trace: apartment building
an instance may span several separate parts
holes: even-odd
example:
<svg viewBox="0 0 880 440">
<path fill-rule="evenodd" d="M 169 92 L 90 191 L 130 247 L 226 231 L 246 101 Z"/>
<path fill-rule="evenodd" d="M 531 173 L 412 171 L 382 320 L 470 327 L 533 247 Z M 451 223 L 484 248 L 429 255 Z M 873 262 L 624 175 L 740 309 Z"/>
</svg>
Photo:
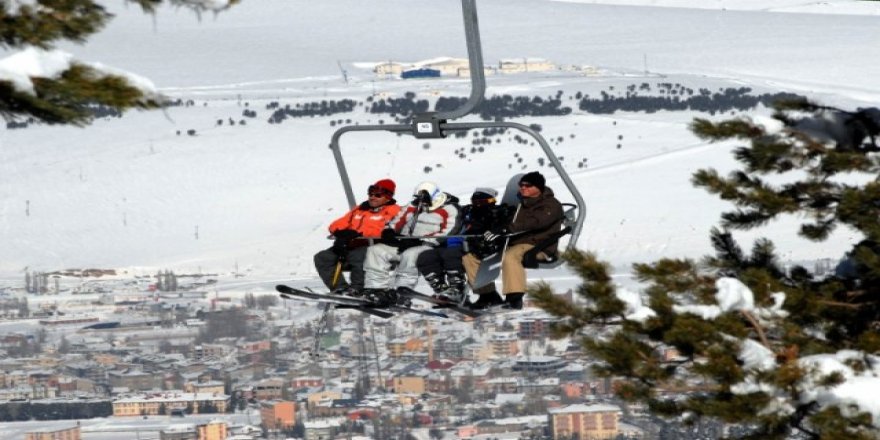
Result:
<svg viewBox="0 0 880 440">
<path fill-rule="evenodd" d="M 27 432 L 24 438 L 26 440 L 81 440 L 81 435 L 80 426 L 76 426 L 65 428 L 42 428 Z"/>
<path fill-rule="evenodd" d="M 154 393 L 119 399 L 112 403 L 114 416 L 132 416 L 168 414 L 175 409 L 186 411 L 190 409 L 192 413 L 205 412 L 209 407 L 212 412 L 225 412 L 229 403 L 229 395 L 214 395 L 190 393 L 179 391 L 166 391 L 158 393 Z"/>
<path fill-rule="evenodd" d="M 549 410 L 549 422 L 553 440 L 576 438 L 583 440 L 602 440 L 615 438 L 619 433 L 619 420 L 622 412 L 620 408 L 614 405 L 598 404 L 591 405 L 578 404 Z"/>
<path fill-rule="evenodd" d="M 292 401 L 272 401 L 261 403 L 260 410 L 262 425 L 269 429 L 285 429 L 290 428 L 296 424 L 296 403 Z"/>
</svg>

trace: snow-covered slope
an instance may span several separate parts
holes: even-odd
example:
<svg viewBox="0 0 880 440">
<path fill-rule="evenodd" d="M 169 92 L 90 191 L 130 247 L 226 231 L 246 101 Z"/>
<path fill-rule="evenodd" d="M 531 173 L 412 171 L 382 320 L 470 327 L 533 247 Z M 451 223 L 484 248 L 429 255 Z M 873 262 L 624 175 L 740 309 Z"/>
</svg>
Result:
<svg viewBox="0 0 880 440">
<path fill-rule="evenodd" d="M 75 267 L 124 267 L 203 268 L 221 272 L 235 268 L 279 276 L 311 276 L 311 255 L 325 244 L 325 225 L 345 210 L 345 201 L 327 143 L 338 119 L 371 124 L 384 117 L 362 112 L 268 123 L 268 103 L 290 104 L 347 98 L 365 102 L 370 95 L 401 97 L 410 90 L 420 99 L 467 95 L 468 82 L 457 79 L 407 81 L 379 79 L 353 66 L 355 62 L 426 59 L 441 56 L 466 57 L 458 1 L 383 0 L 381 4 L 351 0 L 301 2 L 250 0 L 216 17 L 206 16 L 200 21 L 185 11 L 163 10 L 153 21 L 135 9 L 118 9 L 118 20 L 84 47 L 65 48 L 83 59 L 113 65 L 150 77 L 163 92 L 195 103 L 152 113 L 130 113 L 119 119 L 101 119 L 87 129 L 33 126 L 26 129 L 0 131 L 0 273 L 13 274 L 25 268 L 47 270 Z M 589 204 L 587 223 L 580 245 L 619 265 L 666 256 L 698 256 L 708 251 L 707 232 L 727 206 L 689 185 L 690 173 L 701 167 L 731 168 L 729 145 L 704 145 L 686 130 L 694 112 L 587 114 L 577 110 L 576 92 L 596 94 L 613 86 L 620 90 L 631 84 L 671 82 L 695 88 L 752 87 L 758 92 L 795 91 L 827 103 L 849 107 L 873 105 L 880 96 L 877 50 L 880 28 L 870 9 L 862 15 L 795 14 L 580 4 L 535 0 L 486 0 L 478 3 L 486 63 L 505 58 L 541 57 L 562 65 L 597 65 L 604 74 L 587 77 L 575 71 L 488 77 L 489 93 L 550 97 L 560 90 L 574 113 L 564 117 L 528 117 L 517 122 L 541 124 L 547 139 L 564 138 L 555 148 Z M 507 134 L 483 153 L 458 156 L 456 150 L 471 148 L 470 139 L 420 141 L 385 133 L 347 135 L 342 142 L 357 191 L 379 178 L 394 177 L 402 199 L 421 179 L 433 179 L 448 191 L 466 197 L 475 186 L 503 186 L 509 176 L 525 167 L 554 174 L 538 164 L 539 149 L 514 143 Z M 819 246 L 795 238 L 791 221 L 763 233 L 777 237 L 780 250 L 789 259 L 836 257 L 854 237 L 845 231 Z M 350 82 L 343 84 L 337 62 L 348 70 Z M 244 109 L 257 111 L 256 119 L 241 116 Z M 558 178 L 548 182 L 565 196 Z"/>
</svg>

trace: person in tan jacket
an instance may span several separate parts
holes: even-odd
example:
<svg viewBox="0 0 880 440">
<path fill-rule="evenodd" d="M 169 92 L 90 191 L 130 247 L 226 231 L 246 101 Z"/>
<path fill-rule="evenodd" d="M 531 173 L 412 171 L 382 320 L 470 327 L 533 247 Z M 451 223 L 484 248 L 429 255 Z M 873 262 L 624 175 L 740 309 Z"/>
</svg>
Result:
<svg viewBox="0 0 880 440">
<path fill-rule="evenodd" d="M 545 177 L 538 172 L 531 172 L 524 175 L 519 182 L 519 203 L 511 223 L 504 227 L 485 233 L 484 239 L 491 242 L 503 241 L 505 234 L 511 234 L 502 262 L 501 276 L 503 293 L 507 296 L 504 301 L 492 285 L 484 290 L 478 288 L 474 293 L 481 295 L 471 308 L 480 309 L 495 305 L 504 304 L 506 308 L 521 309 L 527 285 L 525 268 L 522 259 L 537 245 L 562 230 L 563 210 L 561 203 L 555 198 L 552 190 L 545 185 Z M 480 259 L 472 253 L 463 256 L 463 261 L 469 280 L 474 281 L 480 264 Z M 534 254 L 539 261 L 549 256 L 556 256 L 558 243 L 554 242 Z"/>
</svg>

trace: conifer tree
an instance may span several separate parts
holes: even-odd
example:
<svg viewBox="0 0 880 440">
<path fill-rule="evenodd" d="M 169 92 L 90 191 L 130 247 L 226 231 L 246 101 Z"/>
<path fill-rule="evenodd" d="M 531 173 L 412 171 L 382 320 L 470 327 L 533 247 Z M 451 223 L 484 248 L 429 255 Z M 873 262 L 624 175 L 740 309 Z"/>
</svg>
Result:
<svg viewBox="0 0 880 440">
<path fill-rule="evenodd" d="M 102 67 L 73 60 L 60 72 L 47 76 L 26 72 L 22 74 L 28 77 L 22 79 L 15 65 L 23 63 L 6 57 L 6 66 L 0 66 L 0 116 L 7 120 L 32 119 L 49 123 L 87 125 L 94 117 L 94 108 L 101 106 L 122 110 L 133 108 L 148 109 L 159 108 L 164 98 L 141 85 L 133 84 L 130 77 Z M 30 59 L 51 59 L 53 64 L 68 62 L 69 56 L 54 47 L 61 42 L 85 43 L 90 36 L 98 32 L 112 19 L 112 15 L 96 0 L 0 0 L 0 47 L 9 57 L 26 56 Z M 140 6 L 148 14 L 163 4 L 187 7 L 198 13 L 208 10 L 218 11 L 238 2 L 238 0 L 211 1 L 199 0 L 125 0 Z"/>
<path fill-rule="evenodd" d="M 705 418 L 737 426 L 740 439 L 875 439 L 880 437 L 880 415 L 856 398 L 867 387 L 877 390 L 880 373 L 880 164 L 876 139 L 880 131 L 880 110 L 874 108 L 848 112 L 803 101 L 778 102 L 771 123 L 743 118 L 716 123 L 696 118 L 690 129 L 701 138 L 712 141 L 732 139 L 747 142 L 732 152 L 742 167 L 725 177 L 710 168 L 694 173 L 692 183 L 735 205 L 735 210 L 721 214 L 721 226 L 709 234 L 716 255 L 699 259 L 665 259 L 633 267 L 645 290 L 636 296 L 612 284 L 609 265 L 590 252 L 572 251 L 563 256 L 584 281 L 575 291 L 581 301 L 575 306 L 552 294 L 549 284 L 539 283 L 529 290 L 537 304 L 560 319 L 556 334 L 576 336 L 589 356 L 599 360 L 598 374 L 616 379 L 615 393 L 624 399 L 646 403 L 652 413 L 689 423 Z M 747 252 L 734 239 L 731 231 L 757 228 L 786 213 L 803 220 L 798 233 L 806 240 L 825 241 L 836 227 L 847 227 L 860 233 L 860 238 L 830 275 L 815 276 L 802 267 L 783 268 L 770 239 L 759 239 Z M 723 293 L 733 291 L 742 293 L 734 303 Z"/>
</svg>

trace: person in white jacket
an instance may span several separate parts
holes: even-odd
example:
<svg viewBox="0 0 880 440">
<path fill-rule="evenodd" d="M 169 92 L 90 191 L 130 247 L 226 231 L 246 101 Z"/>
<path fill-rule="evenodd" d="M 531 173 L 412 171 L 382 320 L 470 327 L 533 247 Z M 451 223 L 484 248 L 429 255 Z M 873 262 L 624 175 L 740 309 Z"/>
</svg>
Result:
<svg viewBox="0 0 880 440">
<path fill-rule="evenodd" d="M 418 281 L 419 275 L 416 263 L 419 254 L 439 244 L 438 240 L 430 237 L 443 237 L 455 230 L 459 215 L 458 198 L 440 190 L 434 182 L 422 182 L 415 189 L 412 202 L 401 210 L 389 223 L 387 228 L 383 230 L 381 242 L 369 247 L 364 264 L 366 298 L 379 304 L 388 305 L 397 303 L 398 299 L 395 288 L 402 287 L 414 288 Z M 398 263 L 396 270 L 392 270 L 393 263 Z"/>
</svg>

